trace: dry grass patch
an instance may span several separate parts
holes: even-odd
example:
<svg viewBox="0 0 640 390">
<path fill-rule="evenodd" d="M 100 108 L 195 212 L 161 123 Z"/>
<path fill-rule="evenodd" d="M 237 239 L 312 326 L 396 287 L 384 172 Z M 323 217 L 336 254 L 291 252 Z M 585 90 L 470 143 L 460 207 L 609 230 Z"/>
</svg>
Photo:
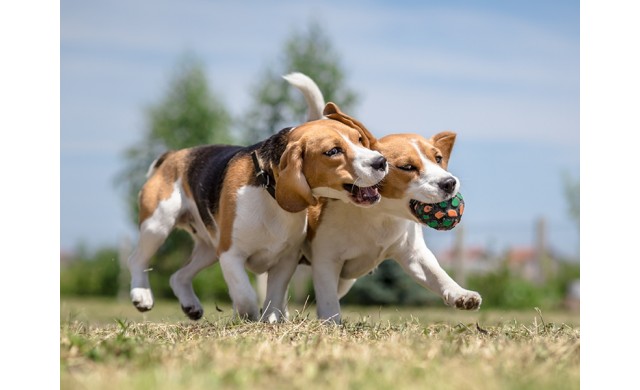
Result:
<svg viewBox="0 0 640 390">
<path fill-rule="evenodd" d="M 61 320 L 61 387 L 67 389 L 85 388 L 96 389 L 109 388 L 164 389 L 253 388 L 260 386 L 277 389 L 288 388 L 334 388 L 411 389 L 415 388 L 460 389 L 579 389 L 580 327 L 546 321 L 540 315 L 527 325 L 517 321 L 479 326 L 474 323 L 427 323 L 414 316 L 397 321 L 373 320 L 368 316 L 346 321 L 342 326 L 327 325 L 313 319 L 307 314 L 297 314 L 290 322 L 276 325 L 240 322 L 224 316 L 198 322 L 137 322 L 126 319 L 104 324 L 70 318 Z"/>
</svg>

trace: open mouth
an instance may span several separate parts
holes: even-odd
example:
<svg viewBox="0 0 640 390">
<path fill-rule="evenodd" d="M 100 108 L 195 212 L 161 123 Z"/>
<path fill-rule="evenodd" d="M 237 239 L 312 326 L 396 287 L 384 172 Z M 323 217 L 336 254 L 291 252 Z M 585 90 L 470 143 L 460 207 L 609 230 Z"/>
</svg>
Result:
<svg viewBox="0 0 640 390">
<path fill-rule="evenodd" d="M 464 212 L 464 202 L 462 194 L 458 193 L 448 200 L 432 204 L 424 203 L 414 199 L 409 200 L 409 209 L 419 222 L 437 230 L 449 230 L 453 228 L 459 223 Z"/>
<path fill-rule="evenodd" d="M 370 205 L 374 204 L 380 200 L 380 196 L 377 185 L 369 187 L 359 187 L 355 185 L 351 184 L 344 184 L 343 187 L 345 190 L 349 192 L 351 200 L 356 204 L 361 205 Z"/>
</svg>

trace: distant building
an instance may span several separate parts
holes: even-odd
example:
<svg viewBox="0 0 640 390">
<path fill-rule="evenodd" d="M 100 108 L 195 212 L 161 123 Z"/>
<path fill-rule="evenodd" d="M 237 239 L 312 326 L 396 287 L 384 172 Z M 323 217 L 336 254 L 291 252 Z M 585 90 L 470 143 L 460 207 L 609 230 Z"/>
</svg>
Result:
<svg viewBox="0 0 640 390">
<path fill-rule="evenodd" d="M 483 247 L 479 246 L 465 248 L 462 257 L 461 255 L 462 265 L 466 274 L 471 274 L 486 273 L 494 270 L 498 268 L 499 262 L 496 256 L 492 254 Z M 456 263 L 460 260 L 454 248 L 452 248 L 440 253 L 437 257 L 440 264 L 444 269 L 454 270 L 458 269 L 461 265 Z"/>
<path fill-rule="evenodd" d="M 536 248 L 528 247 L 515 247 L 507 250 L 505 260 L 507 265 L 511 271 L 530 281 L 538 283 L 544 282 L 548 275 L 554 274 L 557 270 L 557 263 L 552 254 L 547 251 L 541 252 Z"/>
</svg>

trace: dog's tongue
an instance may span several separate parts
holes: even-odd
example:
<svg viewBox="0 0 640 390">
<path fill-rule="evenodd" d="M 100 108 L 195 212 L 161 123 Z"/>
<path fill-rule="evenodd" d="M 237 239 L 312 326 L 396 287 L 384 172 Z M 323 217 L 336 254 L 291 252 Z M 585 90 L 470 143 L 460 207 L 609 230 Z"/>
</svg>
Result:
<svg viewBox="0 0 640 390">
<path fill-rule="evenodd" d="M 368 187 L 364 188 L 360 187 L 355 187 L 357 188 L 356 197 L 359 201 L 365 202 L 369 202 L 377 200 L 378 195 L 378 191 L 377 187 Z"/>
</svg>

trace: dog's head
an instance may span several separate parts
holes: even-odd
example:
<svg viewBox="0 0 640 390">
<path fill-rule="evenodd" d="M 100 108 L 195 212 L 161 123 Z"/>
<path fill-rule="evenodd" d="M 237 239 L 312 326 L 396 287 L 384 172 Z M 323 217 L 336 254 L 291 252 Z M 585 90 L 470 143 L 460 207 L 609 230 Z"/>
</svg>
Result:
<svg viewBox="0 0 640 390">
<path fill-rule="evenodd" d="M 376 141 L 375 137 L 359 122 L 345 114 L 333 103 L 327 103 L 323 114 L 329 119 L 324 119 L 308 122 L 293 129 L 290 134 L 286 148 L 281 158 L 276 178 L 276 199 L 282 208 L 291 212 L 298 212 L 317 203 L 317 196 L 338 199 L 364 207 L 370 206 L 381 200 L 377 185 L 389 171 L 386 160 L 380 152 L 369 149 Z"/>
<path fill-rule="evenodd" d="M 457 193 L 460 187 L 460 183 L 458 179 L 446 170 L 456 137 L 456 133 L 446 131 L 439 133 L 428 139 L 416 134 L 395 134 L 386 136 L 378 140 L 374 148 L 381 152 L 387 159 L 389 166 L 389 173 L 380 185 L 380 192 L 383 197 L 400 201 L 399 212 L 404 216 L 414 220 L 418 219 L 409 211 L 409 202 L 413 199 L 423 203 L 438 203 L 449 199 Z"/>
</svg>

